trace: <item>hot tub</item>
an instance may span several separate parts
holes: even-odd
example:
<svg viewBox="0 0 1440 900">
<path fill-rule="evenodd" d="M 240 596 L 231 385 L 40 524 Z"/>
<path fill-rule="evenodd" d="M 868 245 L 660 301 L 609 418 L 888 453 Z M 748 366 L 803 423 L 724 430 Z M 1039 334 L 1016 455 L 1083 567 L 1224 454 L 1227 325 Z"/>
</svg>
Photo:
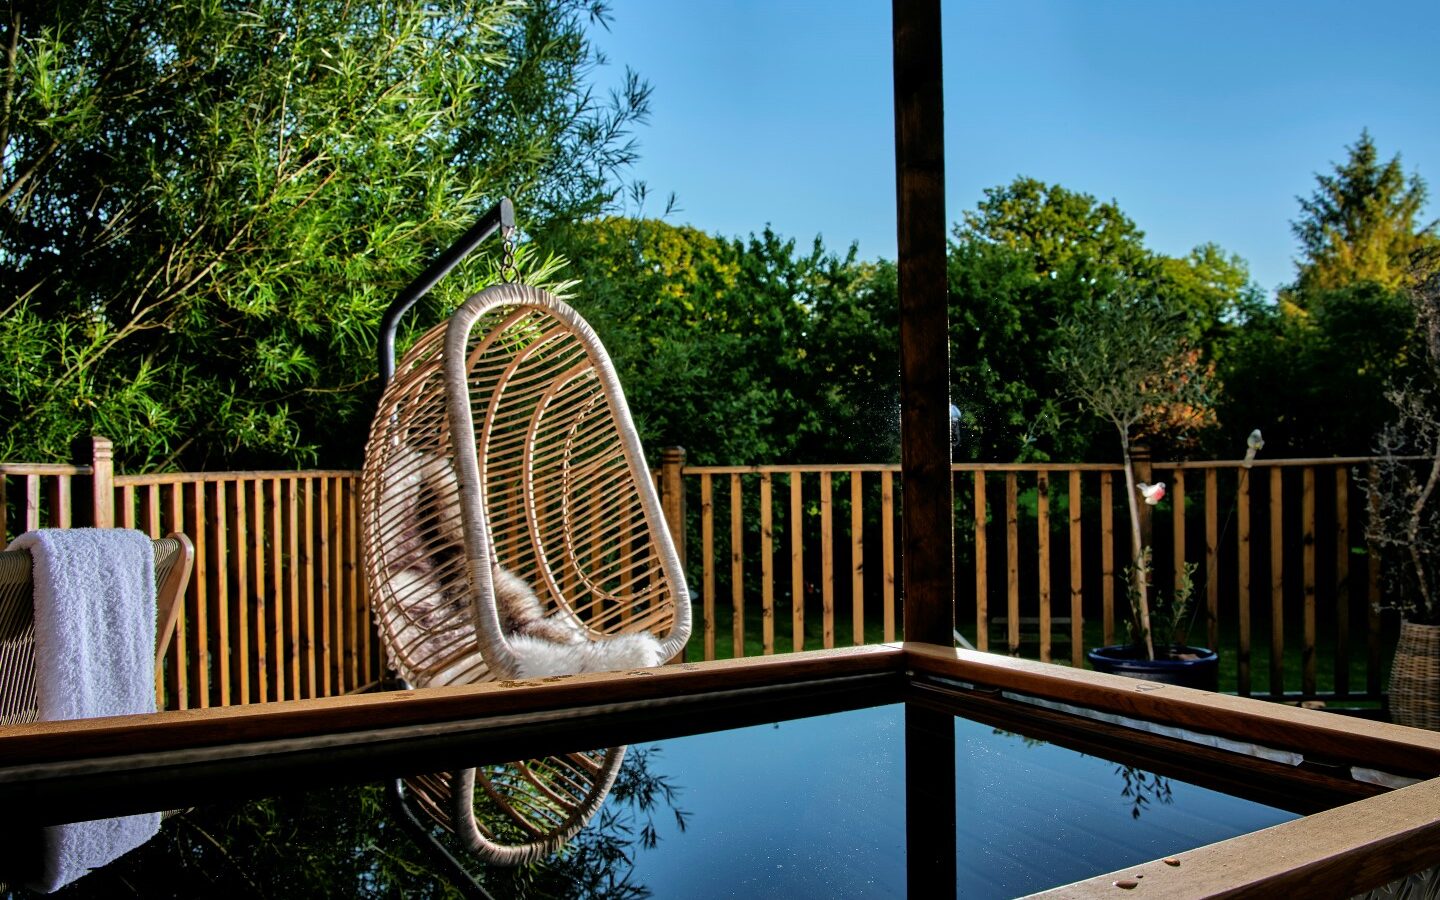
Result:
<svg viewBox="0 0 1440 900">
<path fill-rule="evenodd" d="M 905 644 L 667 667 L 657 670 L 12 728 L 0 735 L 0 802 L 27 825 L 203 804 L 617 744 L 657 753 L 648 764 L 682 789 L 678 803 L 694 830 L 658 825 L 654 847 L 635 852 L 637 884 L 649 878 L 669 896 L 683 880 L 686 895 L 1007 896 L 1047 889 L 1074 896 L 1208 896 L 1228 891 L 1306 890 L 1318 896 L 1350 896 L 1440 862 L 1440 734 L 930 645 Z"/>
</svg>

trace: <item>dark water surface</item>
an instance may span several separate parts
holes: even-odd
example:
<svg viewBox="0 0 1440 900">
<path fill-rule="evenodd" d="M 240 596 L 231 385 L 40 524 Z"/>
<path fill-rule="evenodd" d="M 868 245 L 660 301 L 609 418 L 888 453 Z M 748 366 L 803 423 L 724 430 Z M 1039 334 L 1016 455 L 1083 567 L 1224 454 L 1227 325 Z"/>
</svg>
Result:
<svg viewBox="0 0 1440 900">
<path fill-rule="evenodd" d="M 620 778 L 602 810 L 562 856 L 528 870 L 476 871 L 494 896 L 639 897 L 903 897 L 906 893 L 904 705 L 897 704 L 633 745 Z M 1011 898 L 1291 820 L 1294 814 L 956 718 L 957 896 Z M 379 787 L 367 785 L 221 806 L 202 805 L 166 823 L 158 839 L 55 896 L 70 897 L 439 897 L 456 895 L 429 857 L 396 825 Z M 913 896 L 932 895 L 918 884 Z"/>
</svg>

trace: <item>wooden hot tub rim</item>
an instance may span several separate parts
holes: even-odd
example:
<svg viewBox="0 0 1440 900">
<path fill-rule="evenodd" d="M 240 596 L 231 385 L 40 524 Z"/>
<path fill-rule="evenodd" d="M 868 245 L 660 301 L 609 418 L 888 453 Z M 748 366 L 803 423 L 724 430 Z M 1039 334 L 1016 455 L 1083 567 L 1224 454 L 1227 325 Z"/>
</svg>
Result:
<svg viewBox="0 0 1440 900">
<path fill-rule="evenodd" d="M 919 676 L 948 678 L 1129 717 L 1176 726 L 1280 750 L 1289 750 L 1332 765 L 1356 765 L 1420 779 L 1440 777 L 1440 734 L 1385 723 L 1228 695 L 1080 670 L 995 654 L 924 644 L 905 644 L 907 671 Z"/>
<path fill-rule="evenodd" d="M 1440 734 L 1242 698 L 1150 683 L 997 655 L 917 643 L 904 643 L 812 651 L 757 658 L 680 664 L 653 670 L 271 703 L 67 722 L 35 723 L 0 728 L 0 769 L 41 763 L 199 748 L 473 720 L 484 717 L 593 707 L 622 702 L 642 702 L 859 675 L 891 673 L 916 678 L 948 678 L 1299 752 L 1336 764 L 1360 765 L 1423 779 L 1440 775 Z"/>
<path fill-rule="evenodd" d="M 764 658 L 676 665 L 657 670 L 270 704 L 65 723 L 41 723 L 0 729 L 0 787 L 25 781 L 27 769 L 65 761 L 104 768 L 106 759 L 184 757 L 187 752 L 221 753 L 231 743 L 314 742 L 343 747 L 347 738 L 413 729 L 467 727 L 486 720 L 554 719 L 628 705 L 634 709 L 658 708 L 669 698 L 762 697 L 767 688 L 800 688 L 840 681 L 863 686 L 892 685 L 898 701 L 908 685 L 947 679 L 1215 733 L 1276 747 L 1321 748 L 1335 760 L 1419 773 L 1440 771 L 1440 735 L 1374 722 L 1173 687 L 1144 687 L 1129 679 L 933 645 L 910 643 L 815 651 Z M 1142 890 L 1173 898 L 1335 887 L 1361 891 L 1440 862 L 1440 779 L 1360 800 L 1281 826 L 1178 854 L 1183 866 L 1173 871 L 1160 860 L 1133 869 L 1150 877 Z M 1111 874 L 1055 890 L 1052 896 L 1118 895 Z"/>
</svg>

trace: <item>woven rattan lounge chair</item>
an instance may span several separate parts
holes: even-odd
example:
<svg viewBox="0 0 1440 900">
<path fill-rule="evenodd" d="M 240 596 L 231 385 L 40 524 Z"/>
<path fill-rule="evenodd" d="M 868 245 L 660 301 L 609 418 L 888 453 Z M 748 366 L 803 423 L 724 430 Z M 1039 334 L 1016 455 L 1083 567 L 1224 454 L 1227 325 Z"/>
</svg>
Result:
<svg viewBox="0 0 1440 900">
<path fill-rule="evenodd" d="M 38 717 L 38 703 L 36 690 L 33 597 L 30 554 L 24 550 L 0 551 L 0 726 L 35 721 Z M 192 544 L 185 535 L 177 533 L 154 541 L 157 610 L 156 665 L 163 659 L 175 630 L 181 602 L 190 578 L 194 552 Z"/>
<path fill-rule="evenodd" d="M 607 354 L 586 322 L 570 307 L 541 289 L 501 283 L 472 296 L 449 320 L 424 334 L 400 362 L 382 397 L 368 441 L 361 486 L 363 560 L 380 633 L 392 667 L 411 686 L 422 687 L 561 673 L 550 667 L 553 643 L 575 664 L 565 672 L 605 670 L 630 659 L 643 638 L 655 649 L 650 665 L 676 657 L 690 635 L 690 610 L 683 575 L 627 406 Z M 414 801 L 488 864 L 519 864 L 547 856 L 574 835 L 598 809 L 620 766 L 623 747 L 407 780 Z M 519 622 L 505 593 L 516 576 L 539 604 L 538 615 Z"/>
<path fill-rule="evenodd" d="M 24 550 L 0 551 L 0 727 L 38 721 L 39 713 L 36 671 L 32 568 L 31 554 Z M 194 558 L 194 547 L 185 535 L 176 533 L 154 541 L 157 618 L 155 662 L 159 667 L 168 649 L 178 622 L 180 606 L 189 582 Z M 11 816 L 0 827 L 0 892 L 7 890 L 5 883 L 22 884 L 39 875 L 38 866 L 45 850 L 41 829 L 27 826 L 22 817 Z"/>
</svg>

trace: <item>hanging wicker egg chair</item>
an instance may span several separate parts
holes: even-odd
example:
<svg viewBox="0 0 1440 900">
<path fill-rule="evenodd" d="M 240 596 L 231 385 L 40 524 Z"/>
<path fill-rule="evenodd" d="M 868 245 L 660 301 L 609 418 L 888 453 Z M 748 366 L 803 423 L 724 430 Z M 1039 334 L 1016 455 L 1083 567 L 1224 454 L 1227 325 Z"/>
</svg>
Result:
<svg viewBox="0 0 1440 900">
<path fill-rule="evenodd" d="M 470 297 L 450 319 L 423 335 L 401 361 L 382 396 L 369 438 L 361 482 L 362 556 L 380 635 L 394 671 L 414 688 L 656 665 L 678 655 L 690 634 L 690 608 L 683 573 L 610 358 L 586 322 L 570 306 L 538 288 L 512 283 L 492 286 Z M 407 780 L 415 802 L 488 863 L 519 864 L 548 855 L 576 833 L 599 807 L 619 768 L 623 747 Z"/>
</svg>

